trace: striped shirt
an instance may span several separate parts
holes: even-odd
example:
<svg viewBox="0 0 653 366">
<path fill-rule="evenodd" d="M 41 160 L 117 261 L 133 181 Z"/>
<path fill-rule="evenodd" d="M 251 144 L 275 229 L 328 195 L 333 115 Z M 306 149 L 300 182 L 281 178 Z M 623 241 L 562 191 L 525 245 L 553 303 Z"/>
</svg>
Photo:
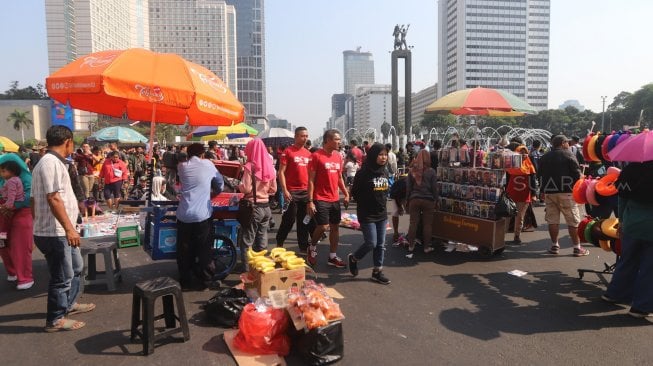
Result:
<svg viewBox="0 0 653 366">
<path fill-rule="evenodd" d="M 58 155 L 51 153 L 46 153 L 39 161 L 32 173 L 32 197 L 34 201 L 34 235 L 39 236 L 52 237 L 56 236 L 58 237 L 65 236 L 65 231 L 63 227 L 54 216 L 48 203 L 47 196 L 50 193 L 58 192 L 64 204 L 65 210 L 71 223 L 74 225 L 79 214 L 79 209 L 76 197 L 73 191 L 67 166 L 59 159 Z"/>
</svg>

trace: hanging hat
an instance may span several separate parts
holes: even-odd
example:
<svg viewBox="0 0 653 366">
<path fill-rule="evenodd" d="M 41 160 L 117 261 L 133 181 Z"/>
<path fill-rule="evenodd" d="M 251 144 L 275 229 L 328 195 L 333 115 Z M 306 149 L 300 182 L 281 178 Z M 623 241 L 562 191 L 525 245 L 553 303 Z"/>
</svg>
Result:
<svg viewBox="0 0 653 366">
<path fill-rule="evenodd" d="M 579 204 L 583 204 L 587 203 L 587 199 L 586 198 L 585 193 L 587 186 L 588 180 L 584 177 L 582 177 L 578 180 L 577 180 L 573 187 L 572 191 L 572 195 L 574 199 L 575 202 Z"/>
<path fill-rule="evenodd" d="M 589 143 L 591 139 L 594 135 L 594 133 L 589 133 L 584 140 L 583 144 L 582 145 L 582 151 L 583 159 L 586 161 L 590 161 L 590 158 L 588 153 Z"/>
<path fill-rule="evenodd" d="M 586 193 L 587 202 L 590 204 L 594 206 L 599 206 L 599 204 L 596 199 L 595 194 L 595 188 L 597 181 L 596 179 L 591 179 L 588 184 L 587 186 Z"/>
<path fill-rule="evenodd" d="M 619 176 L 619 173 L 611 173 L 606 175 L 599 179 L 595 186 L 595 191 L 598 195 L 606 197 L 614 195 L 618 193 L 618 190 L 615 184 Z"/>
<path fill-rule="evenodd" d="M 610 218 L 604 220 L 602 224 L 601 225 L 601 229 L 602 233 L 608 237 L 615 239 L 619 239 L 618 231 L 619 223 L 619 219 L 614 217 L 610 217 Z"/>
<path fill-rule="evenodd" d="M 599 245 L 601 248 L 603 250 L 607 252 L 611 252 L 611 244 L 609 240 L 599 240 Z"/>
<path fill-rule="evenodd" d="M 594 219 L 587 224 L 584 231 L 584 237 L 587 242 L 592 244 L 595 245 L 592 238 L 592 228 L 596 223 L 597 221 Z"/>
<path fill-rule="evenodd" d="M 600 135 L 600 133 L 596 134 L 590 138 L 587 151 L 588 153 L 589 160 L 586 161 L 589 161 L 595 162 L 600 161 L 600 160 L 596 154 L 596 146 L 597 140 Z"/>
<path fill-rule="evenodd" d="M 608 155 L 608 149 L 609 143 L 612 138 L 614 134 L 614 132 L 609 135 L 608 134 L 601 145 L 601 152 L 602 158 L 606 161 L 611 161 Z"/>
<path fill-rule="evenodd" d="M 602 153 L 602 148 L 603 144 L 606 139 L 607 135 L 599 134 L 597 138 L 595 146 L 595 153 L 599 161 L 603 161 L 605 160 Z"/>
<path fill-rule="evenodd" d="M 591 216 L 585 216 L 580 222 L 578 227 L 577 230 L 580 241 L 580 242 L 584 243 L 588 242 L 584 234 L 586 226 L 593 220 Z"/>
<path fill-rule="evenodd" d="M 620 131 L 614 134 L 613 134 L 609 141 L 608 146 L 608 152 L 614 148 L 616 146 L 617 142 L 623 133 L 623 132 Z"/>
</svg>

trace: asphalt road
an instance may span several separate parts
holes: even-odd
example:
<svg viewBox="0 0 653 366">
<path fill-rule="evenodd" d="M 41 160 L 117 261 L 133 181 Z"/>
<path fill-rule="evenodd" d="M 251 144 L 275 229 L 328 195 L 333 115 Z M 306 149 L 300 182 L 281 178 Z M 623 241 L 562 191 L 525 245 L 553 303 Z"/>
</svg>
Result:
<svg viewBox="0 0 653 366">
<path fill-rule="evenodd" d="M 649 341 L 653 336 L 650 321 L 634 319 L 627 315 L 627 307 L 604 303 L 599 298 L 605 286 L 595 274 L 588 274 L 581 280 L 578 276 L 577 268 L 604 269 L 604 263 L 614 263 L 615 255 L 592 247 L 589 257 L 573 258 L 569 239 L 563 229 L 561 254 L 554 256 L 546 253 L 549 243 L 545 225 L 541 225 L 536 231 L 522 234 L 523 246 L 509 248 L 489 261 L 471 253 L 453 252 L 417 253 L 413 260 L 404 258 L 404 249 L 388 247 L 385 272 L 392 282 L 388 287 L 371 282 L 371 254 L 360 263 L 360 275 L 353 279 L 346 269 L 336 269 L 326 266 L 328 247 L 322 243 L 319 248 L 318 281 L 333 287 L 346 297 L 339 302 L 346 317 L 344 321 L 345 356 L 340 365 L 554 365 L 619 365 L 652 364 L 653 354 Z M 116 292 L 110 294 L 102 286 L 88 287 L 80 301 L 97 303 L 97 310 L 75 317 L 87 322 L 87 326 L 77 332 L 43 333 L 47 287 L 47 267 L 38 249 L 34 254 L 35 287 L 27 291 L 17 292 L 5 281 L 0 281 L 0 340 L 2 365 L 65 365 L 69 364 L 118 365 L 236 365 L 221 337 L 224 329 L 209 326 L 199 307 L 213 292 L 184 292 L 184 297 L 191 324 L 191 340 L 185 343 L 169 342 L 158 346 L 149 357 L 141 356 L 141 345 L 129 343 L 132 286 L 138 281 L 158 276 L 176 276 L 176 264 L 172 261 L 153 261 L 138 247 L 120 249 L 120 258 L 123 268 L 123 281 Z M 339 253 L 343 258 L 361 242 L 361 233 L 342 228 Z M 238 275 L 230 275 L 224 285 L 236 285 Z M 522 278 L 507 273 L 515 269 L 527 272 Z M 543 223 L 543 208 L 535 208 L 538 221 Z M 293 232 L 287 243 L 291 249 L 295 248 Z M 289 365 L 302 365 L 301 360 L 289 359 Z M 401 227 L 407 228 L 407 220 L 404 216 Z"/>
</svg>

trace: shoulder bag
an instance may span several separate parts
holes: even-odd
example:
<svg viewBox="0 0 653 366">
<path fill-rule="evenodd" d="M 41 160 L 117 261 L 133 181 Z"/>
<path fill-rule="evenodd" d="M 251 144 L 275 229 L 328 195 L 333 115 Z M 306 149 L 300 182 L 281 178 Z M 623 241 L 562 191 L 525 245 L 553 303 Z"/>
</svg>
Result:
<svg viewBox="0 0 653 366">
<path fill-rule="evenodd" d="M 504 217 L 509 217 L 516 216 L 517 210 L 515 202 L 507 195 L 505 191 L 503 191 L 496 205 L 495 210 L 495 215 L 497 218 Z"/>
</svg>

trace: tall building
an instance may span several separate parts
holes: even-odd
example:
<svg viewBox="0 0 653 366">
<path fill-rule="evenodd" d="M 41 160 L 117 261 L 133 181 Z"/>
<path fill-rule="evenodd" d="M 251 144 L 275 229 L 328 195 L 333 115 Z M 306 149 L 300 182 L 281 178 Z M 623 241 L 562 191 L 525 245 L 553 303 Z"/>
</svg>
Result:
<svg viewBox="0 0 653 366">
<path fill-rule="evenodd" d="M 246 118 L 265 116 L 266 112 L 265 41 L 264 5 L 264 0 L 226 0 L 227 3 L 232 5 L 236 8 L 237 28 L 237 48 L 238 98 L 245 107 Z"/>
<path fill-rule="evenodd" d="M 366 85 L 374 84 L 374 61 L 373 61 L 371 52 L 361 52 L 359 46 L 356 51 L 351 50 L 343 51 L 344 87 L 344 94 L 356 95 L 356 86 L 365 84 Z"/>
<path fill-rule="evenodd" d="M 371 129 L 375 129 L 379 138 L 381 132 L 380 128 L 383 123 L 391 124 L 391 85 L 359 85 L 356 90 L 356 94 L 354 100 L 354 126 L 360 134 L 366 134 L 366 130 Z"/>
<path fill-rule="evenodd" d="M 147 13 L 148 0 L 45 0 L 47 41 L 49 69 L 51 74 L 81 56 L 94 52 L 115 49 L 125 49 L 133 47 L 148 47 L 147 26 L 148 22 Z M 95 114 L 82 111 L 74 110 L 74 130 L 84 130 L 90 127 L 89 122 L 96 118 Z"/>
<path fill-rule="evenodd" d="M 412 118 L 413 132 L 417 131 L 421 129 L 420 124 L 424 118 L 424 114 L 426 107 L 438 99 L 437 90 L 437 83 L 411 95 L 412 106 L 411 111 Z M 404 126 L 405 112 L 404 114 L 405 106 L 404 100 L 400 100 L 398 108 L 399 126 Z"/>
<path fill-rule="evenodd" d="M 550 0 L 500 0 L 492 1 L 470 0 L 439 0 L 438 13 L 438 37 L 439 41 L 438 62 L 439 85 L 438 94 L 442 96 L 457 90 L 479 86 L 506 90 L 524 99 L 537 109 L 547 109 L 548 100 Z"/>
<path fill-rule="evenodd" d="M 149 0 L 149 6 L 150 46 L 153 51 L 177 54 L 212 71 L 225 82 L 232 92 L 237 93 L 236 72 L 236 16 L 234 7 L 226 4 L 224 0 Z"/>
</svg>

